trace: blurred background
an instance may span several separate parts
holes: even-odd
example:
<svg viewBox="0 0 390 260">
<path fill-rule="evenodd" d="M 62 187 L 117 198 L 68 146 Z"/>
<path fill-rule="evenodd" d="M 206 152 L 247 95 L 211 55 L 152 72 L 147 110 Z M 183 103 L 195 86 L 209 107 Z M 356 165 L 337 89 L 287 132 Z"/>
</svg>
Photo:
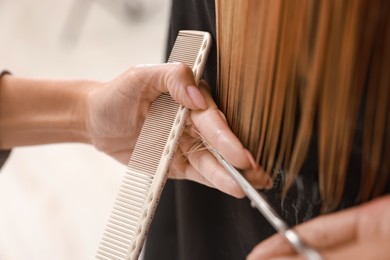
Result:
<svg viewBox="0 0 390 260">
<path fill-rule="evenodd" d="M 86 78 L 105 81 L 114 78 L 132 65 L 143 63 L 159 63 L 163 61 L 170 5 L 170 0 L 43 0 L 0 0 L 0 66 L 8 69 L 15 74 L 28 77 L 62 79 Z M 77 144 L 59 144 L 14 149 L 9 159 L 0 174 L 0 260 L 38 259 L 42 260 L 67 259 L 77 260 L 93 259 L 126 167 L 87 145 Z"/>
</svg>

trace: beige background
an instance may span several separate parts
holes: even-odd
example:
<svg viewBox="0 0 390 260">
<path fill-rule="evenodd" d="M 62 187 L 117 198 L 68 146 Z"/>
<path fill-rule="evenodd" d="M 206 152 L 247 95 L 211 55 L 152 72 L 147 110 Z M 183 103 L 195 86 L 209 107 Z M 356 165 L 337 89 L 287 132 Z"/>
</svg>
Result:
<svg viewBox="0 0 390 260">
<path fill-rule="evenodd" d="M 58 144 L 14 149 L 12 155 L 0 174 L 0 260 L 42 259 L 93 259 L 125 167 L 90 146 L 78 144 Z M 126 13 L 121 0 L 91 0 L 91 5 L 84 10 L 81 0 L 0 0 L 0 67 L 7 67 L 15 74 L 32 77 L 45 78 L 87 78 L 99 80 L 108 80 L 116 76 L 134 64 L 147 63 L 160 63 L 163 59 L 170 4 L 169 0 L 153 0 L 129 1 L 135 10 Z M 65 26 L 68 16 L 73 15 L 72 22 Z M 69 36 L 72 32 L 80 35 L 72 40 Z M 77 18 L 78 13 L 80 18 L 81 24 Z M 74 9 L 75 1 L 79 1 Z"/>
</svg>

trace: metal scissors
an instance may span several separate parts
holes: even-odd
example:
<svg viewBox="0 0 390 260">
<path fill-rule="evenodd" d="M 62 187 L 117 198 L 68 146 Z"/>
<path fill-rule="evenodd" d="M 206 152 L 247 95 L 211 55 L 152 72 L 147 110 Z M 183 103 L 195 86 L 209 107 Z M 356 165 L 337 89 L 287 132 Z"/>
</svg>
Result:
<svg viewBox="0 0 390 260">
<path fill-rule="evenodd" d="M 237 169 L 226 160 L 222 156 L 216 148 L 207 144 L 208 149 L 215 157 L 224 168 L 228 171 L 235 181 L 243 190 L 251 202 L 251 206 L 258 209 L 267 220 L 275 229 L 278 233 L 282 235 L 297 252 L 303 256 L 308 260 L 323 260 L 323 257 L 313 248 L 307 245 L 299 236 L 294 230 L 290 229 L 286 223 L 281 219 L 264 197 L 264 195 L 258 192 L 242 175 Z"/>
</svg>

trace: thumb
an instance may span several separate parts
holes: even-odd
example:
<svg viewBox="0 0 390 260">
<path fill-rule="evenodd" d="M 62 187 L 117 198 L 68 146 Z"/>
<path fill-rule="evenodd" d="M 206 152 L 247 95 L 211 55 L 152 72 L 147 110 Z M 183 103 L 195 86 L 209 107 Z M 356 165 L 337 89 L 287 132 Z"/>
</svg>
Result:
<svg viewBox="0 0 390 260">
<path fill-rule="evenodd" d="M 152 88 L 156 93 L 156 97 L 162 93 L 169 92 L 173 99 L 178 103 L 192 110 L 207 109 L 208 107 L 205 97 L 196 85 L 193 73 L 190 67 L 181 63 L 167 63 L 169 64 L 151 65 L 142 65 L 136 66 L 142 70 L 144 68 L 146 72 L 154 78 Z"/>
</svg>

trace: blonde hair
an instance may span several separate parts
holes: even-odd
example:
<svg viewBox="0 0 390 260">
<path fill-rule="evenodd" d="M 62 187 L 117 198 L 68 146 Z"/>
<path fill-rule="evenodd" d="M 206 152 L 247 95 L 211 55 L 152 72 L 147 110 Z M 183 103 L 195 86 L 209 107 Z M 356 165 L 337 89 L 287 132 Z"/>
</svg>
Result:
<svg viewBox="0 0 390 260">
<path fill-rule="evenodd" d="M 282 0 L 216 0 L 218 64 L 218 102 L 233 130 L 255 157 L 266 173 L 273 177 L 282 169 L 285 176 L 284 193 L 290 188 L 299 173 L 308 153 L 310 142 L 317 142 L 319 186 L 324 211 L 330 211 L 338 206 L 342 198 L 349 164 L 361 163 L 361 183 L 359 201 L 365 201 L 381 192 L 389 175 L 390 145 L 390 6 L 388 0 L 356 0 L 352 1 L 330 0 L 319 1 L 307 0 L 296 1 Z M 350 161 L 352 147 L 355 142 L 361 143 L 361 162 Z M 359 120 L 363 120 L 363 133 L 361 139 L 357 133 Z M 312 140 L 315 135 L 318 140 Z"/>
</svg>

